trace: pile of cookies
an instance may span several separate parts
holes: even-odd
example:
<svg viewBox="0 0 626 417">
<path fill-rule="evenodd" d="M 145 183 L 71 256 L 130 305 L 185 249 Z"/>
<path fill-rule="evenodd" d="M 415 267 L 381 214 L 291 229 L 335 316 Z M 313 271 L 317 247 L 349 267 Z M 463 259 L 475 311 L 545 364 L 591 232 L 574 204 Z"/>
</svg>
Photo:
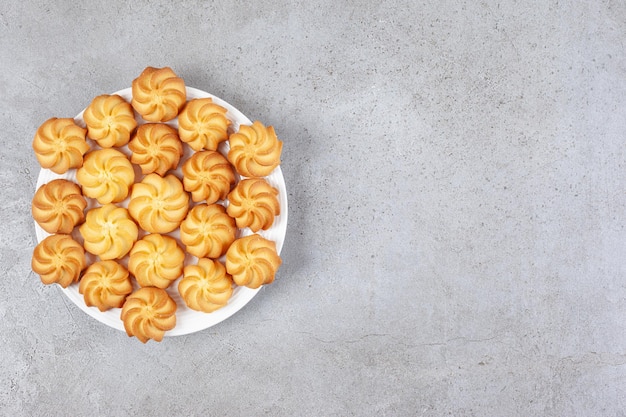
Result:
<svg viewBox="0 0 626 417">
<path fill-rule="evenodd" d="M 187 99 L 185 83 L 172 69 L 147 67 L 132 83 L 132 101 L 128 102 L 118 95 L 102 95 L 95 98 L 84 111 L 85 129 L 70 118 L 50 118 L 37 129 L 32 147 L 41 166 L 60 175 L 74 169 L 78 184 L 66 179 L 55 179 L 41 186 L 35 193 L 32 203 L 32 217 L 50 235 L 35 247 L 31 266 L 45 284 L 58 284 L 65 288 L 77 282 L 86 305 L 103 311 L 121 307 L 121 318 L 127 333 L 145 343 L 149 340 L 161 341 L 165 332 L 175 327 L 177 304 L 165 290 L 178 280 L 177 289 L 186 307 L 209 314 L 227 305 L 235 286 L 259 287 L 271 283 L 281 262 L 274 243 L 256 232 L 269 229 L 280 212 L 278 191 L 264 179 L 279 165 L 282 146 L 272 127 L 257 121 L 233 131 L 226 109 L 207 98 Z M 186 147 L 194 151 L 178 170 Z M 223 155 L 217 148 L 226 140 L 231 148 Z M 187 253 L 197 258 L 197 263 L 184 265 Z M 244 237 L 238 237 L 242 228 L 249 228 L 253 233 Z M 166 123 L 178 118 L 178 129 Z"/>
</svg>

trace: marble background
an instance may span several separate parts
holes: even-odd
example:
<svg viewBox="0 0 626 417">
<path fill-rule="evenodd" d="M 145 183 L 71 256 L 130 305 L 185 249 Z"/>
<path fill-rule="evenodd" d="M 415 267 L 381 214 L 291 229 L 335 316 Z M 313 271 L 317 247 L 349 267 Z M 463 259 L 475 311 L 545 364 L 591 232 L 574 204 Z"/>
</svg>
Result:
<svg viewBox="0 0 626 417">
<path fill-rule="evenodd" d="M 0 4 L 0 182 L 2 193 L 0 236 L 0 416 L 174 415 L 309 416 L 385 415 L 394 416 L 626 416 L 626 4 L 614 1 L 350 1 L 184 2 L 153 1 L 57 2 L 8 0 Z M 147 66 L 171 66 L 188 84 L 224 98 L 251 118 L 273 125 L 284 144 L 282 167 L 289 197 L 289 225 L 278 278 L 232 318 L 204 331 L 144 345 L 82 313 L 56 286 L 43 286 L 29 265 L 36 238 L 29 208 L 39 169 L 30 145 L 36 128 L 49 117 L 74 117 L 97 95 L 125 88 Z"/>
</svg>

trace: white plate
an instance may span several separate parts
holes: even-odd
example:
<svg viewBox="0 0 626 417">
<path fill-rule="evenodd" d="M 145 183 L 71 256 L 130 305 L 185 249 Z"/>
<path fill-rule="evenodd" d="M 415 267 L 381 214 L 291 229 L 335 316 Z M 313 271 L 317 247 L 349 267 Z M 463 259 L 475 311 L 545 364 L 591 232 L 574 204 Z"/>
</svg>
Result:
<svg viewBox="0 0 626 417">
<path fill-rule="evenodd" d="M 245 306 L 257 293 L 261 289 L 252 289 L 245 287 L 235 287 L 233 294 L 226 306 L 212 313 L 203 313 L 189 309 L 182 300 L 177 290 L 177 282 L 174 282 L 167 290 L 178 305 L 176 327 L 170 331 L 165 333 L 165 336 L 183 335 L 199 331 L 217 324 L 228 318 Z M 268 239 L 275 241 L 278 253 L 281 252 L 286 232 L 288 207 L 286 188 L 280 165 L 265 179 L 279 191 L 280 215 L 276 217 L 274 223 L 269 230 L 257 232 Z M 115 308 L 102 313 L 95 307 L 88 307 L 78 290 L 79 286 L 75 283 L 63 290 L 69 299 L 85 312 L 102 323 L 119 330 L 124 331 L 123 323 L 120 318 L 121 309 Z M 223 100 L 206 92 L 193 88 L 187 87 L 187 99 L 211 97 L 214 102 L 229 110 L 226 115 L 232 123 L 231 130 L 238 131 L 240 125 L 248 125 L 252 122 L 237 109 Z M 63 178 L 76 182 L 76 170 L 71 170 L 64 174 L 58 175 L 47 169 L 41 169 L 37 183 L 37 189 L 42 185 L 54 179 Z M 182 178 L 180 167 L 184 161 L 192 155 L 193 151 L 188 145 L 184 144 L 185 152 L 176 172 L 178 177 Z M 36 235 L 39 243 L 50 235 L 35 222 Z M 131 87 L 112 93 L 119 95 L 129 102 L 132 98 Z M 227 141 L 220 144 L 219 150 L 223 155 L 227 154 L 229 146 Z M 85 127 L 82 111 L 75 118 L 76 123 Z M 250 230 L 246 228 L 238 231 L 238 236 L 243 236 L 251 234 Z M 196 259 L 188 254 L 184 264 L 195 263 Z M 175 119 L 166 123 L 177 128 L 179 123 Z M 78 241 L 83 241 L 75 228 L 73 235 Z M 141 180 L 141 172 L 136 168 L 137 181 Z M 119 149 L 126 154 L 130 155 L 128 148 L 124 147 Z M 98 148 L 94 141 L 88 140 L 92 148 Z M 146 122 L 136 115 L 138 124 L 142 124 Z M 177 230 L 170 235 L 178 237 Z M 128 199 L 119 205 L 127 205 Z M 121 261 L 127 265 L 127 257 Z M 178 243 L 184 250 L 184 245 Z"/>
</svg>

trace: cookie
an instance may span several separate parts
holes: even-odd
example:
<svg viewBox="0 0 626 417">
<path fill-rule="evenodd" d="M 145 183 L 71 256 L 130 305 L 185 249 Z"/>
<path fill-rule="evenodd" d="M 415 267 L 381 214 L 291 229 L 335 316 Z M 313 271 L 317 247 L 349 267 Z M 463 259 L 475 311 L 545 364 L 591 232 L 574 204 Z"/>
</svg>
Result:
<svg viewBox="0 0 626 417">
<path fill-rule="evenodd" d="M 134 336 L 143 343 L 147 343 L 149 340 L 162 341 L 165 332 L 174 328 L 176 324 L 176 314 L 177 306 L 175 302 L 164 289 L 152 287 L 145 287 L 137 290 L 127 297 L 123 306 L 120 318 L 123 322 L 126 333 L 130 337 Z"/>
<path fill-rule="evenodd" d="M 62 234 L 56 234 L 47 237 L 36 246 L 33 253 L 31 263 L 32 270 L 40 276 L 42 282 L 47 285 L 57 283 L 66 289 L 70 284 L 78 281 L 81 271 L 85 268 L 86 264 L 85 252 L 82 246 L 68 235 Z"/>
<path fill-rule="evenodd" d="M 84 110 L 83 119 L 87 127 L 87 134 L 89 138 L 95 140 L 99 146 L 103 148 L 120 147 L 126 145 L 129 141 L 132 133 L 137 125 L 132 106 L 119 95 L 100 95 L 93 99 L 89 106 Z"/>
<path fill-rule="evenodd" d="M 73 119 L 69 118 L 51 118 L 42 124 L 38 129 L 33 139 L 32 146 L 38 161 L 42 168 L 49 169 L 55 173 L 62 174 L 66 172 L 70 169 L 81 167 L 83 163 L 83 155 L 89 150 L 89 146 L 86 141 L 86 134 L 87 130 L 77 125 Z"/>
<path fill-rule="evenodd" d="M 86 306 L 96 306 L 100 311 L 104 311 L 114 308 L 121 308 L 128 294 L 132 293 L 133 287 L 128 270 L 118 263 L 112 260 L 105 260 L 90 265 L 84 272 L 79 285 L 79 293 L 83 295 Z"/>
<path fill-rule="evenodd" d="M 188 307 L 194 310 L 209 313 L 213 312 L 226 305 L 233 292 L 232 286 L 233 282 L 230 276 L 226 273 L 225 268 L 219 261 L 203 258 L 198 260 L 197 265 L 190 265 L 185 267 L 183 277 L 178 285 L 178 290 L 183 300 Z"/>
<path fill-rule="evenodd" d="M 145 287 L 153 286 L 151 287 L 165 288 L 169 287 L 174 280 L 181 276 L 183 270 L 185 255 L 183 251 L 177 244 L 176 240 L 168 236 L 164 236 L 159 234 L 150 234 L 135 243 L 130 253 L 128 268 L 135 278 L 140 286 Z"/>
<path fill-rule="evenodd" d="M 226 271 L 230 274 L 237 285 L 244 286 L 255 289 L 263 285 L 269 284 L 274 281 L 276 272 L 282 262 L 276 251 L 276 246 L 275 242 L 268 240 L 257 234 L 253 234 L 236 240 L 230 247 L 226 254 Z"/>
<path fill-rule="evenodd" d="M 216 204 L 207 205 L 205 204 L 199 204 L 192 208 L 185 219 L 181 224 L 180 229 L 180 237 L 181 241 L 185 246 L 187 252 L 197 257 L 218 258 L 223 255 L 235 239 L 236 231 L 235 220 L 229 216 L 223 206 Z"/>
<path fill-rule="evenodd" d="M 131 218 L 127 209 L 111 204 L 107 204 L 101 207 L 91 209 L 87 213 L 85 222 L 79 228 L 80 233 L 84 241 L 84 248 L 89 252 L 100 257 L 101 260 L 119 259 L 123 257 L 130 251 L 138 237 L 138 227 Z"/>
<path fill-rule="evenodd" d="M 144 175 L 154 173 L 164 176 L 168 170 L 175 170 L 178 166 L 180 159 L 183 154 L 183 146 L 175 129 L 168 125 L 160 123 L 147 123 L 138 128 L 132 140 L 129 142 L 128 146 L 132 153 L 130 161 L 139 166 Z"/>
<path fill-rule="evenodd" d="M 136 183 L 133 187 L 128 208 L 131 215 L 138 223 L 143 230 L 152 233 L 168 233 L 176 229 L 185 217 L 189 207 L 189 196 L 184 190 L 182 184 L 178 178 L 171 174 L 163 178 L 154 173 L 146 176 L 140 183 Z"/>
<path fill-rule="evenodd" d="M 237 227 L 242 228 L 248 227 L 254 232 L 261 230 L 267 230 L 272 226 L 275 216 L 280 215 L 280 207 L 278 199 L 278 190 L 270 185 L 268 182 L 261 178 L 245 179 L 239 182 L 229 194 L 228 197 L 229 204 L 227 210 L 228 215 L 236 219 Z"/>
<path fill-rule="evenodd" d="M 232 168 L 228 161 L 219 152 L 213 151 L 203 151 L 196 153 L 184 163 L 182 168 L 183 176 L 183 182 L 185 190 L 191 193 L 192 201 L 199 202 L 204 200 L 209 205 L 225 198 L 230 190 L 235 181 L 235 176 Z"/>
<path fill-rule="evenodd" d="M 83 196 L 96 199 L 101 205 L 120 202 L 127 198 L 129 191 L 135 180 L 135 173 L 131 163 L 123 153 L 114 149 L 102 149 L 89 152 L 85 157 L 83 166 L 77 170 L 76 175 L 77 181 L 82 187 Z"/>
<path fill-rule="evenodd" d="M 251 126 L 245 125 L 241 125 L 239 131 L 230 135 L 229 138 L 230 149 L 228 153 L 228 159 L 240 175 L 248 177 L 261 177 L 268 176 L 280 163 L 280 158 L 282 150 L 282 142 L 279 141 L 272 126 L 266 127 L 259 121 L 255 121 Z"/>
<path fill-rule="evenodd" d="M 184 81 L 174 73 L 172 69 L 168 67 L 161 68 L 147 67 L 132 83 L 132 96 L 131 105 L 141 116 L 145 120 L 149 122 L 164 122 L 169 121 L 177 117 L 180 111 L 186 102 L 186 89 Z"/>
<path fill-rule="evenodd" d="M 202 98 L 189 100 L 178 116 L 178 132 L 181 140 L 189 145 L 193 150 L 198 151 L 205 149 L 216 151 L 220 143 L 228 139 L 228 129 L 231 123 L 226 116 L 227 110 L 223 107 L 213 102 L 211 98 Z"/>
<path fill-rule="evenodd" d="M 57 233 L 66 234 L 70 234 L 75 226 L 83 222 L 85 217 L 84 213 L 87 203 L 78 185 L 70 181 L 63 179 L 57 179 L 41 186 L 34 195 L 31 206 L 33 218 L 45 231 L 52 234 Z"/>
</svg>

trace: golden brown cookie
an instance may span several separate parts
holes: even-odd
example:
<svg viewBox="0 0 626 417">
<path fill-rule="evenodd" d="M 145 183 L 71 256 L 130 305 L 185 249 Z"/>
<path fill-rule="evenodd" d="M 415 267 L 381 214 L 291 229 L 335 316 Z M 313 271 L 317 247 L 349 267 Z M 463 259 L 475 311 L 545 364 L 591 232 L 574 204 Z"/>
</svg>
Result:
<svg viewBox="0 0 626 417">
<path fill-rule="evenodd" d="M 220 143 L 228 139 L 228 128 L 231 124 L 230 120 L 226 117 L 227 109 L 214 103 L 211 98 L 202 98 L 189 100 L 178 116 L 178 120 L 179 126 L 178 131 L 181 140 L 189 145 L 193 150 L 198 151 L 203 149 L 216 151 Z"/>
<path fill-rule="evenodd" d="M 223 206 L 216 204 L 209 205 L 203 204 L 199 204 L 192 208 L 185 219 L 180 226 L 180 237 L 181 241 L 186 247 L 187 252 L 197 257 L 218 258 L 223 255 L 235 239 L 236 233 L 236 228 L 234 219 L 229 216 Z"/>
<path fill-rule="evenodd" d="M 165 122 L 176 118 L 186 101 L 186 89 L 184 81 L 176 75 L 172 69 L 168 67 L 160 68 L 147 67 L 132 83 L 132 106 L 146 121 L 153 122 Z"/>
<path fill-rule="evenodd" d="M 193 310 L 210 313 L 226 305 L 233 292 L 232 284 L 233 284 L 232 278 L 227 274 L 224 267 L 219 261 L 203 258 L 198 260 L 197 265 L 189 265 L 184 268 L 183 278 L 178 285 L 178 290 L 186 305 Z"/>
<path fill-rule="evenodd" d="M 272 226 L 275 216 L 280 215 L 280 207 L 278 199 L 278 190 L 270 185 L 268 182 L 261 178 L 247 179 L 240 181 L 228 195 L 229 204 L 227 210 L 228 215 L 235 218 L 237 227 L 241 228 L 248 227 L 254 232 L 261 230 L 267 230 Z"/>
<path fill-rule="evenodd" d="M 253 234 L 236 240 L 230 247 L 226 254 L 226 271 L 230 274 L 237 285 L 244 286 L 255 289 L 262 285 L 271 284 L 274 280 L 275 274 L 282 262 L 276 251 L 276 247 L 275 242 L 268 240 L 257 234 Z"/>
<path fill-rule="evenodd" d="M 235 181 L 234 171 L 228 161 L 219 152 L 213 151 L 203 151 L 196 153 L 184 163 L 182 168 L 183 174 L 183 182 L 185 190 L 191 193 L 192 199 L 195 203 L 206 199 L 206 204 L 211 204 L 225 198 L 230 190 L 232 185 Z"/>
<path fill-rule="evenodd" d="M 92 209 L 87 212 L 85 223 L 79 227 L 80 233 L 84 240 L 84 248 L 89 252 L 100 257 L 101 260 L 119 259 L 125 256 L 131 249 L 138 237 L 138 227 L 131 218 L 127 209 L 115 206 L 114 204 L 106 204 L 104 206 Z"/>
<path fill-rule="evenodd" d="M 136 183 L 133 187 L 128 208 L 131 215 L 138 223 L 141 228 L 151 233 L 168 233 L 177 228 L 185 217 L 189 207 L 189 195 L 183 190 L 183 186 L 178 178 L 171 174 L 163 178 L 154 173 L 146 176 L 140 183 Z"/>
<path fill-rule="evenodd" d="M 83 166 L 77 170 L 76 176 L 77 180 L 82 187 L 83 195 L 87 197 L 94 198 L 101 204 L 115 203 L 123 201 L 128 195 L 130 188 L 134 182 L 135 178 L 135 174 L 132 165 L 126 156 L 120 151 L 113 149 L 103 149 L 90 152 L 86 155 Z"/>
<path fill-rule="evenodd" d="M 121 308 L 128 294 L 132 293 L 133 287 L 128 270 L 118 263 L 111 260 L 105 260 L 90 265 L 85 271 L 80 281 L 79 292 L 84 295 L 85 304 L 88 306 L 96 306 L 100 311 L 104 311 L 114 308 Z"/>
<path fill-rule="evenodd" d="M 70 284 L 78 281 L 81 271 L 86 267 L 86 260 L 84 250 L 82 246 L 68 235 L 64 234 L 55 234 L 47 237 L 36 246 L 33 253 L 31 265 L 33 271 L 40 275 L 41 281 L 45 284 L 50 284 L 57 283 L 66 289 Z"/>
<path fill-rule="evenodd" d="M 82 195 L 80 187 L 76 184 L 70 181 L 63 179 L 56 179 L 40 187 L 35 194 L 32 201 L 32 214 L 35 221 L 47 232 L 52 234 L 55 233 L 67 234 L 71 233 L 74 227 L 84 221 L 84 210 L 87 204 L 86 200 Z"/>
<path fill-rule="evenodd" d="M 135 135 L 128 145 L 129 149 L 132 151 L 131 160 L 132 163 L 140 166 L 143 174 L 149 174 L 155 172 L 163 177 L 167 171 L 176 169 L 180 159 L 183 154 L 183 146 L 175 129 L 168 125 L 159 123 L 147 123 L 138 128 Z"/>
<path fill-rule="evenodd" d="M 99 146 L 103 148 L 120 147 L 125 145 L 129 142 L 131 134 L 137 125 L 134 113 L 131 105 L 118 95 L 101 95 L 93 99 L 93 100 L 83 113 L 83 118 L 87 126 L 87 133 L 88 137 L 96 141 Z"/>
<path fill-rule="evenodd" d="M 134 336 L 144 344 L 150 339 L 160 342 L 163 338 L 165 332 L 174 328 L 176 324 L 176 314 L 177 306 L 175 302 L 168 294 L 165 290 L 153 287 L 145 287 L 137 290 L 127 297 L 122 309 L 121 316 L 126 332 L 128 336 Z"/>
<path fill-rule="evenodd" d="M 69 118 L 51 118 L 42 124 L 38 129 L 33 140 L 32 146 L 38 161 L 43 168 L 49 169 L 58 174 L 62 174 L 73 168 L 77 168 L 83 165 L 83 155 L 89 150 L 89 146 L 86 141 L 86 134 L 87 130 L 77 125 L 73 119 Z"/>
<path fill-rule="evenodd" d="M 185 255 L 183 251 L 177 244 L 176 240 L 168 236 L 164 236 L 159 234 L 150 234 L 135 243 L 130 253 L 129 264 L 129 270 L 135 277 L 140 286 L 145 287 L 150 287 L 166 288 L 170 286 L 173 281 L 180 277 L 183 271 Z"/>
<path fill-rule="evenodd" d="M 272 126 L 266 127 L 259 121 L 255 121 L 252 126 L 244 125 L 240 126 L 239 131 L 230 135 L 229 139 L 230 149 L 228 155 L 228 159 L 235 168 L 239 174 L 248 177 L 261 177 L 268 176 L 280 163 L 280 158 L 282 150 L 282 142 L 279 141 Z"/>
</svg>

